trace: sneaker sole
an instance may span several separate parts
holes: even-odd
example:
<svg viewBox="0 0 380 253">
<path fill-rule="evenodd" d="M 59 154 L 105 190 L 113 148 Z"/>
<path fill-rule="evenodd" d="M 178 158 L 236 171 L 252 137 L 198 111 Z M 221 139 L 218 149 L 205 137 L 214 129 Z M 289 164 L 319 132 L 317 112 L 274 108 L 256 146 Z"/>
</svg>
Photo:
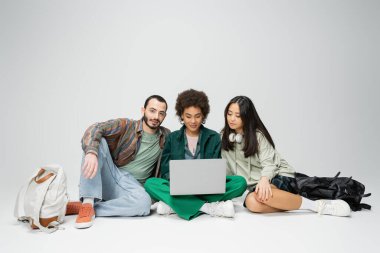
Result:
<svg viewBox="0 0 380 253">
<path fill-rule="evenodd" d="M 351 215 L 351 211 L 349 210 L 345 210 L 344 212 L 340 212 L 332 214 L 335 216 L 342 217 L 349 217 Z"/>
<path fill-rule="evenodd" d="M 88 228 L 92 226 L 95 218 L 95 216 L 93 216 L 91 221 L 89 222 L 75 223 L 75 228 L 79 229 L 83 229 Z"/>
<path fill-rule="evenodd" d="M 160 209 L 158 209 L 156 210 L 157 214 L 162 215 L 169 215 L 174 214 L 176 213 L 171 211 L 167 212 L 166 212 Z"/>
</svg>

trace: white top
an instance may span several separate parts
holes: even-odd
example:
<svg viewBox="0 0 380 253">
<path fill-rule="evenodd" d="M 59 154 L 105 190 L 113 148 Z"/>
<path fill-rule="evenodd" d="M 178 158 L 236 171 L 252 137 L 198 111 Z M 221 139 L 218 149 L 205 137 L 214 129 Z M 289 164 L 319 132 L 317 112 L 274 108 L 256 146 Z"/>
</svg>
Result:
<svg viewBox="0 0 380 253">
<path fill-rule="evenodd" d="M 256 131 L 257 137 L 259 143 L 258 152 L 254 155 L 246 158 L 243 151 L 244 143 L 244 138 L 242 143 L 235 143 L 234 150 L 226 151 L 222 149 L 221 156 L 227 160 L 228 167 L 227 172 L 228 175 L 239 175 L 245 178 L 249 187 L 254 187 L 258 182 L 262 176 L 266 176 L 270 180 L 277 175 L 280 175 L 290 177 L 294 177 L 294 170 L 280 155 L 272 146 L 270 143 L 260 131 Z"/>
<path fill-rule="evenodd" d="M 188 143 L 188 147 L 193 156 L 195 155 L 195 153 L 197 146 L 199 136 L 193 137 L 190 136 L 186 134 L 187 139 Z"/>
</svg>

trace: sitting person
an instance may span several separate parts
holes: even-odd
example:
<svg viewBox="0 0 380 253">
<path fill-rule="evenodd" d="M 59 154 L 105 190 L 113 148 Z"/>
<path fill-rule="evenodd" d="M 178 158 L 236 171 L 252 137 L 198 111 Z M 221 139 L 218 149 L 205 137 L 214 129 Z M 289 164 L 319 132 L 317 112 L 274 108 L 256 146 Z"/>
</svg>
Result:
<svg viewBox="0 0 380 253">
<path fill-rule="evenodd" d="M 259 213 L 268 213 L 302 209 L 308 210 L 322 214 L 338 216 L 349 216 L 351 211 L 349 206 L 344 200 L 319 200 L 313 201 L 297 194 L 291 186 L 292 180 L 294 184 L 294 177 L 295 171 L 280 155 L 275 148 L 274 142 L 260 118 L 252 102 L 248 97 L 242 96 L 237 96 L 230 101 L 227 105 L 224 112 L 225 120 L 225 126 L 222 133 L 222 157 L 226 159 L 228 164 L 228 174 L 242 176 L 246 179 L 249 191 L 243 198 L 245 207 L 252 212 Z"/>
<path fill-rule="evenodd" d="M 209 105 L 208 98 L 204 92 L 191 89 L 183 92 L 178 95 L 175 108 L 178 117 L 183 125 L 181 129 L 173 132 L 167 137 L 164 148 L 161 161 L 161 178 L 151 178 L 146 181 L 145 188 L 152 198 L 159 201 L 157 205 L 157 213 L 162 214 L 168 214 L 175 213 L 180 217 L 187 220 L 193 219 L 203 213 L 213 216 L 234 217 L 235 211 L 231 199 L 242 195 L 246 188 L 246 182 L 244 178 L 240 176 L 227 176 L 226 181 L 226 192 L 222 194 L 170 196 L 169 160 L 196 159 L 205 159 L 220 158 L 220 153 L 221 141 L 218 133 L 203 126 L 209 112 Z"/>
<path fill-rule="evenodd" d="M 69 202 L 67 209 L 67 214 L 78 214 L 75 225 L 76 228 L 88 228 L 92 225 L 96 216 L 145 216 L 150 214 L 151 199 L 142 186 L 147 178 L 151 177 L 158 168 L 160 154 L 164 146 L 165 138 L 170 131 L 160 125 L 166 117 L 167 103 L 161 96 L 153 95 L 146 99 L 142 112 L 142 119 L 136 120 L 121 118 L 93 124 L 87 129 L 82 139 L 83 156 L 79 189 L 80 199 L 83 203 L 79 202 Z"/>
</svg>

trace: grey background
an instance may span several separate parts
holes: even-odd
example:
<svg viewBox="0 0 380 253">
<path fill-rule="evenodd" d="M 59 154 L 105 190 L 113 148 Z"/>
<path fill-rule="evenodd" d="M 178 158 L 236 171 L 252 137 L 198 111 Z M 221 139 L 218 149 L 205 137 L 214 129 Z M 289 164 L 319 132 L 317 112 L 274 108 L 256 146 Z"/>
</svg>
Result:
<svg viewBox="0 0 380 253">
<path fill-rule="evenodd" d="M 379 203 L 379 116 L 380 2 L 367 0 L 353 1 L 334 0 L 330 1 L 129 1 L 40 1 L 0 0 L 0 172 L 0 190 L 1 252 L 23 252 L 27 249 L 42 252 L 65 252 L 75 245 L 76 250 L 94 251 L 147 252 L 225 252 L 278 251 L 281 245 L 281 252 L 357 252 L 364 249 L 375 252 L 379 219 L 376 207 Z M 72 199 L 77 198 L 79 173 L 82 152 L 80 142 L 84 130 L 92 123 L 119 117 L 139 118 L 141 108 L 146 97 L 156 93 L 165 97 L 170 105 L 164 125 L 174 130 L 181 127 L 174 114 L 174 104 L 178 93 L 190 87 L 205 91 L 210 98 L 211 110 L 206 126 L 219 131 L 223 126 L 223 109 L 232 96 L 244 94 L 252 98 L 260 115 L 273 137 L 279 152 L 298 171 L 313 175 L 332 176 L 340 170 L 343 176 L 352 176 L 365 184 L 373 196 L 364 201 L 373 205 L 373 211 L 353 213 L 351 218 L 322 217 L 312 214 L 285 213 L 270 215 L 254 215 L 240 207 L 234 220 L 213 218 L 204 215 L 188 223 L 175 216 L 161 217 L 153 212 L 152 216 L 141 218 L 98 218 L 91 229 L 79 231 L 72 227 L 76 217 L 67 217 L 64 226 L 67 231 L 60 231 L 48 237 L 41 233 L 33 233 L 18 224 L 12 216 L 14 201 L 19 188 L 36 168 L 47 163 L 60 163 L 64 168 L 68 178 L 68 189 Z"/>
<path fill-rule="evenodd" d="M 299 171 L 315 175 L 333 175 L 339 170 L 345 175 L 353 175 L 372 186 L 378 176 L 379 104 L 380 14 L 380 1 L 0 1 L 0 105 L 1 125 L 0 166 L 7 176 L 1 177 L 1 187 L 17 186 L 39 166 L 52 162 L 63 165 L 73 186 L 70 191 L 76 192 L 81 156 L 80 140 L 85 129 L 92 123 L 119 117 L 139 118 L 141 107 L 146 97 L 157 92 L 168 100 L 169 110 L 164 125 L 174 130 L 180 127 L 174 111 L 174 105 L 177 94 L 185 89 L 193 88 L 205 91 L 210 98 L 211 112 L 206 126 L 219 131 L 223 126 L 223 109 L 232 96 L 244 94 L 252 99 L 283 157 Z"/>
<path fill-rule="evenodd" d="M 206 126 L 219 131 L 223 126 L 223 109 L 232 96 L 245 94 L 252 99 L 283 157 L 298 171 L 312 175 L 333 176 L 339 170 L 345 176 L 352 176 L 366 184 L 368 191 L 378 193 L 379 163 L 379 117 L 380 1 L 354 1 L 138 1 L 16 1 L 0 0 L 0 133 L 1 137 L 0 154 L 0 190 L 3 201 L 0 205 L 11 210 L 17 190 L 37 167 L 52 162 L 63 165 L 68 177 L 70 196 L 76 199 L 81 157 L 80 140 L 85 129 L 92 123 L 119 117 L 139 118 L 141 107 L 146 97 L 156 93 L 165 97 L 170 105 L 164 125 L 174 130 L 181 127 L 173 112 L 176 95 L 185 89 L 193 88 L 205 91 L 210 98 L 211 110 Z M 370 202 L 377 198 L 375 193 Z"/>
</svg>

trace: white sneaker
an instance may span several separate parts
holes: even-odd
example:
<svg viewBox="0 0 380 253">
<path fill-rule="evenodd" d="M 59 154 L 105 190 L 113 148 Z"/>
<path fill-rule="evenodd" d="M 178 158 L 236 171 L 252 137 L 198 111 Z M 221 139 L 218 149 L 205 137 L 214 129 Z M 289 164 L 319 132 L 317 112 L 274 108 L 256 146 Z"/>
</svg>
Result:
<svg viewBox="0 0 380 253">
<path fill-rule="evenodd" d="M 317 211 L 319 214 L 323 214 L 337 216 L 345 217 L 346 216 L 350 216 L 351 210 L 349 205 L 345 201 L 341 200 L 317 200 L 316 203 L 317 207 Z"/>
<path fill-rule="evenodd" d="M 159 201 L 157 205 L 157 213 L 161 215 L 168 215 L 173 214 L 175 213 L 173 209 L 165 203 L 161 201 Z"/>
<path fill-rule="evenodd" d="M 233 202 L 231 200 L 227 200 L 227 201 L 216 202 L 206 203 L 208 204 L 207 213 L 212 216 L 226 217 L 230 218 L 234 217 L 235 213 Z"/>
</svg>

